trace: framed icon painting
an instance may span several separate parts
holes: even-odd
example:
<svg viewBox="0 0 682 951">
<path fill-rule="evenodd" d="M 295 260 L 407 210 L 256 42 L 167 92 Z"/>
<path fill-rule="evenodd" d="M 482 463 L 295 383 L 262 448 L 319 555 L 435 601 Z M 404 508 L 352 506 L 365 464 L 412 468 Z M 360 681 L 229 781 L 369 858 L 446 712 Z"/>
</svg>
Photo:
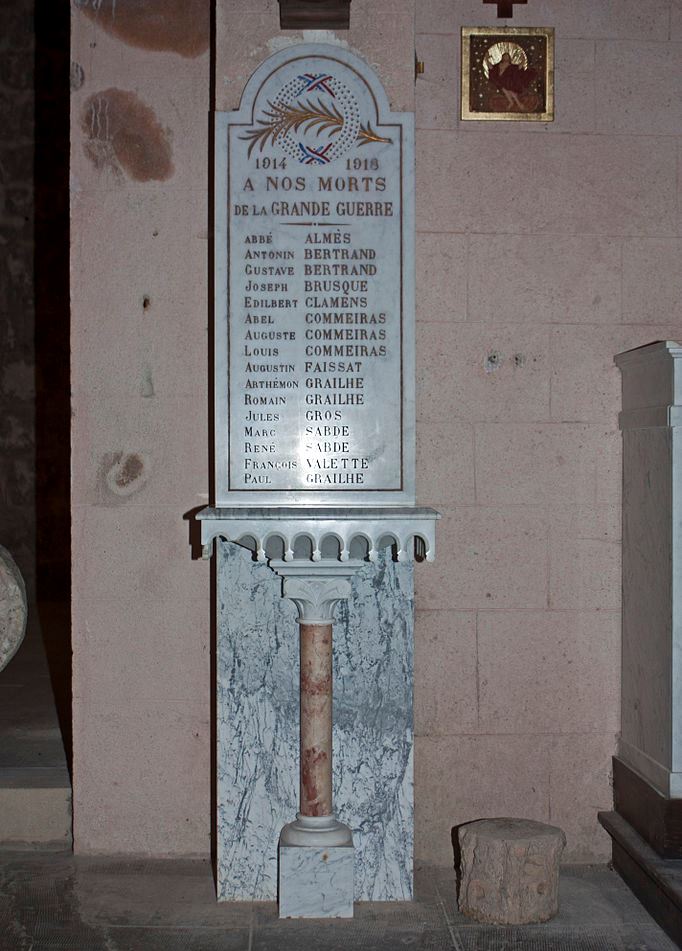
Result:
<svg viewBox="0 0 682 951">
<path fill-rule="evenodd" d="M 461 120 L 552 121 L 554 117 L 554 28 L 462 27 L 461 83 Z"/>
</svg>

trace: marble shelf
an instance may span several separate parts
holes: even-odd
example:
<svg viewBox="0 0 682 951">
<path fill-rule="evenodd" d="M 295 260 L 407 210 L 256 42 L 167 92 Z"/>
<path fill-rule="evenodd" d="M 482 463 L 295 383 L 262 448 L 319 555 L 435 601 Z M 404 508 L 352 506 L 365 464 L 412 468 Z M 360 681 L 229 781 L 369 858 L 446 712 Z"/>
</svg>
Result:
<svg viewBox="0 0 682 951">
<path fill-rule="evenodd" d="M 331 538 L 333 551 L 341 562 L 354 557 L 367 558 L 372 562 L 376 561 L 380 548 L 395 545 L 398 562 L 411 559 L 410 542 L 414 542 L 417 555 L 431 562 L 435 557 L 435 524 L 441 515 L 433 509 L 425 507 L 329 508 L 302 507 L 242 508 L 221 508 L 205 507 L 196 516 L 201 523 L 201 536 L 204 558 L 211 558 L 215 538 L 242 543 L 249 539 L 255 546 L 257 561 L 264 562 L 270 560 L 267 550 L 273 543 L 281 549 L 279 556 L 285 561 L 299 560 L 295 550 L 299 539 L 307 540 L 311 561 L 316 562 L 325 557 L 325 541 Z"/>
</svg>

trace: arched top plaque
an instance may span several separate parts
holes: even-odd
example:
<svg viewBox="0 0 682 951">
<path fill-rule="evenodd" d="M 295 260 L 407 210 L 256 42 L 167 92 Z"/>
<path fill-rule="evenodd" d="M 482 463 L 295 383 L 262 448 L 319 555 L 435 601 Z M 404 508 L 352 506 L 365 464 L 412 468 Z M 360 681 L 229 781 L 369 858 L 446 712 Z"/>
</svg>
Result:
<svg viewBox="0 0 682 951">
<path fill-rule="evenodd" d="M 217 114 L 215 141 L 215 506 L 322 506 L 387 506 L 414 505 L 414 156 L 412 114 L 391 112 L 384 90 L 369 66 L 341 47 L 304 44 L 277 53 L 259 66 L 246 85 L 238 111 Z"/>
</svg>

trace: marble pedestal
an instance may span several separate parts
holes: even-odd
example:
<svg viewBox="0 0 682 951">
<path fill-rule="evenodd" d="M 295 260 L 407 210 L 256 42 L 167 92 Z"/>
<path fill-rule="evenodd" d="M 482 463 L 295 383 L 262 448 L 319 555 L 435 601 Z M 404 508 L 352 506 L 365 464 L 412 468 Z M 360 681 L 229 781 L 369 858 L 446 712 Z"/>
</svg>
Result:
<svg viewBox="0 0 682 951">
<path fill-rule="evenodd" d="M 283 581 L 265 564 L 252 561 L 251 553 L 233 543 L 217 542 L 218 629 L 217 634 L 217 794 L 218 896 L 219 900 L 276 900 L 278 886 L 277 847 L 282 827 L 295 817 L 299 807 L 299 631 L 294 603 L 281 597 Z M 333 731 L 334 758 L 333 796 L 337 817 L 353 830 L 355 854 L 354 898 L 363 901 L 408 900 L 412 898 L 413 792 L 412 682 L 413 672 L 413 564 L 393 562 L 387 549 L 352 578 L 352 598 L 337 605 L 334 621 L 333 651 L 334 706 Z"/>
<path fill-rule="evenodd" d="M 404 900 L 412 897 L 412 651 L 413 599 L 411 551 L 428 562 L 434 560 L 436 511 L 424 507 L 252 509 L 209 507 L 198 513 L 205 558 L 217 544 L 217 731 L 218 737 L 217 786 L 218 897 L 222 900 L 273 899 L 277 893 L 277 840 L 284 824 L 284 846 L 322 847 L 355 846 L 354 893 L 356 900 Z M 333 682 L 333 721 L 305 704 L 305 671 L 299 668 L 299 627 L 329 628 L 334 612 L 333 655 L 327 657 L 324 677 L 316 668 L 308 680 L 332 699 L 326 681 Z M 290 837 L 301 832 L 299 821 L 289 822 L 300 804 L 300 820 L 336 820 L 349 841 L 327 830 L 322 841 L 307 845 Z M 306 788 L 303 766 L 308 752 L 313 756 L 333 746 L 335 764 L 333 774 L 325 767 L 313 772 L 324 784 L 323 796 Z M 243 543 L 244 547 L 229 545 L 227 538 Z"/>
<path fill-rule="evenodd" d="M 623 438 L 623 583 L 621 737 L 614 767 L 614 798 L 617 811 L 663 856 L 682 859 L 682 384 L 682 347 L 672 342 L 659 342 L 618 355 L 616 361 L 622 373 L 623 401 L 620 422 Z"/>
<path fill-rule="evenodd" d="M 682 908 L 677 881 L 679 873 L 666 859 L 682 859 L 682 348 L 673 342 L 657 342 L 616 356 L 622 376 L 622 410 L 619 424 L 623 435 L 623 571 L 621 736 L 613 767 L 614 813 L 601 813 L 599 819 L 613 841 L 613 864 L 649 912 L 674 936 L 682 935 Z"/>
<path fill-rule="evenodd" d="M 354 846 L 309 847 L 280 845 L 279 852 L 279 918 L 294 918 L 353 917 L 354 869 Z"/>
</svg>

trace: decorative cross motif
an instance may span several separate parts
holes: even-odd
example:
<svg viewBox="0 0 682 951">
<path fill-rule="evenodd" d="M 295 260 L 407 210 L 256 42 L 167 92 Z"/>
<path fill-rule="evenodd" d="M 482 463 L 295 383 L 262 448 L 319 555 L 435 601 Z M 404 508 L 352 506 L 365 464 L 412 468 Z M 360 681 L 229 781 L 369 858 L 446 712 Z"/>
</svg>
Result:
<svg viewBox="0 0 682 951">
<path fill-rule="evenodd" d="M 484 4 L 497 3 L 497 14 L 498 18 L 511 18 L 513 15 L 513 8 L 515 3 L 526 4 L 528 0 L 483 0 Z"/>
</svg>

